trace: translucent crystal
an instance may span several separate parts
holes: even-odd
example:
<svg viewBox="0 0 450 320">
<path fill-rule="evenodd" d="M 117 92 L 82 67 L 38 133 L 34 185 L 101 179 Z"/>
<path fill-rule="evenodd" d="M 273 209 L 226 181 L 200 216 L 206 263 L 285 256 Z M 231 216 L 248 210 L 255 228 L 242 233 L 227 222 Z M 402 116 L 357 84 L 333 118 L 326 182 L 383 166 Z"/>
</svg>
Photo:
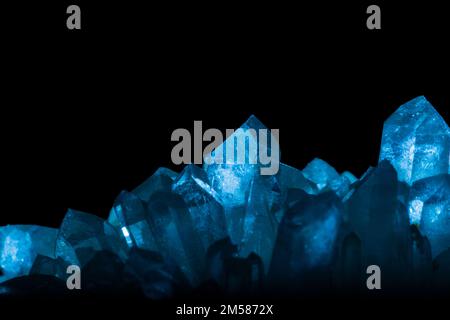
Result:
<svg viewBox="0 0 450 320">
<path fill-rule="evenodd" d="M 0 277 L 0 282 L 15 277 L 28 274 L 37 256 L 42 255 L 51 258 L 55 256 L 55 242 L 58 231 L 56 229 L 31 225 L 13 225 L 0 227 L 0 268 L 3 274 Z"/>
<path fill-rule="evenodd" d="M 448 125 L 428 101 L 422 95 L 404 104 L 393 114 L 385 121 L 383 131 L 380 155 L 380 161 L 385 159 L 390 161 L 397 171 L 399 180 L 411 184 L 415 181 L 424 178 L 436 175 L 449 173 L 450 151 L 450 131 Z"/>
<path fill-rule="evenodd" d="M 351 184 L 357 181 L 358 180 L 352 173 L 348 171 L 344 171 L 341 175 L 341 177 L 346 177 Z"/>
<path fill-rule="evenodd" d="M 316 186 L 318 192 L 324 192 L 330 190 L 334 191 L 340 198 L 344 197 L 349 190 L 350 184 L 357 180 L 350 172 L 346 172 L 341 175 L 339 175 L 335 169 L 326 162 L 320 159 L 315 158 L 304 168 L 302 172 L 305 177 Z"/>
<path fill-rule="evenodd" d="M 277 177 L 281 187 L 285 191 L 290 188 L 294 188 L 303 190 L 310 194 L 318 194 L 318 189 L 315 183 L 305 178 L 305 177 L 301 170 L 292 167 L 285 164 L 280 164 L 279 173 L 278 171 Z"/>
<path fill-rule="evenodd" d="M 386 282 L 399 280 L 410 263 L 410 258 L 408 254 L 411 245 L 409 233 L 409 225 L 407 211 L 397 199 L 398 185 L 395 169 L 386 161 L 382 161 L 379 166 L 366 175 L 346 203 L 349 224 L 361 241 L 362 245 L 362 256 L 364 265 L 378 265 L 384 271 Z"/>
<path fill-rule="evenodd" d="M 270 188 L 271 184 L 266 182 L 273 177 L 263 176 L 257 176 L 252 181 L 249 192 L 243 223 L 243 229 L 242 238 L 240 245 L 239 256 L 246 257 L 252 252 L 261 257 L 265 271 L 267 272 L 269 268 L 278 228 L 278 222 L 270 206 L 271 202 L 269 199 L 272 197 L 273 190 Z"/>
<path fill-rule="evenodd" d="M 413 217 L 420 216 L 420 231 L 429 239 L 431 246 L 432 256 L 435 257 L 450 246 L 450 175 L 446 174 L 424 179 L 417 181 L 413 186 L 414 193 L 410 208 L 410 213 L 414 213 Z"/>
<path fill-rule="evenodd" d="M 123 254 L 123 250 L 122 243 L 116 230 L 107 222 L 96 216 L 86 213 L 69 209 L 62 223 L 57 237 L 56 246 L 56 256 L 61 258 L 68 263 L 83 266 L 94 256 L 97 251 L 106 250 L 120 254 Z"/>
<path fill-rule="evenodd" d="M 279 152 L 278 141 L 274 140 L 278 144 L 275 146 L 270 145 L 272 140 L 268 128 L 263 125 L 255 116 L 251 116 L 244 124 L 229 137 L 226 140 L 223 144 L 204 157 L 204 168 L 213 189 L 218 193 L 225 211 L 226 222 L 230 237 L 233 243 L 238 244 L 242 241 L 244 218 L 246 213 L 245 209 L 253 179 L 261 174 L 260 170 L 261 166 L 258 161 L 260 148 L 266 147 L 267 154 L 272 154 L 272 152 Z M 265 142 L 258 141 L 257 136 L 251 134 L 249 129 L 253 129 L 257 135 L 260 130 L 266 130 L 267 134 L 267 138 Z M 239 154 L 238 141 L 245 141 L 245 157 L 241 154 Z M 217 163 L 217 159 L 222 159 L 224 163 Z M 275 180 L 269 180 L 274 184 Z M 240 156 L 242 161 L 238 161 Z M 212 159 L 216 161 L 212 163 Z"/>
<path fill-rule="evenodd" d="M 217 191 L 223 200 L 223 204 L 227 207 L 245 205 L 247 192 L 250 186 L 252 178 L 256 175 L 260 175 L 259 154 L 259 148 L 263 146 L 257 137 L 259 130 L 270 131 L 255 116 L 251 116 L 245 123 L 230 136 L 226 140 L 223 144 L 219 146 L 209 154 L 204 157 L 204 168 L 212 185 L 213 189 Z M 272 146 L 266 140 L 263 145 L 267 148 L 267 154 L 271 154 L 272 150 Z M 244 149 L 239 149 L 239 141 L 244 141 Z M 252 135 L 249 129 L 254 130 L 257 136 Z M 241 150 L 245 150 L 245 155 L 239 154 Z M 274 148 L 274 152 L 278 152 L 278 146 Z M 222 163 L 217 163 L 218 159 L 222 160 Z M 269 132 L 266 137 L 271 137 Z M 216 162 L 210 163 L 214 160 Z"/>
<path fill-rule="evenodd" d="M 140 185 L 132 191 L 136 195 L 143 201 L 148 201 L 151 195 L 156 191 L 170 191 L 173 180 L 177 177 L 177 173 L 169 169 L 164 167 L 159 167 L 153 175 Z"/>
<path fill-rule="evenodd" d="M 157 191 L 151 196 L 148 202 L 148 220 L 158 248 L 158 252 L 162 254 L 164 258 L 173 258 L 192 284 L 198 284 L 201 278 L 204 265 L 206 250 L 204 247 L 200 236 L 196 230 L 193 219 L 186 204 L 181 196 L 172 192 Z"/>
<path fill-rule="evenodd" d="M 156 242 L 146 219 L 147 215 L 146 204 L 133 193 L 123 191 L 117 198 L 109 215 L 108 222 L 117 229 L 121 236 L 130 248 L 131 247 L 135 246 L 139 248 L 150 250 L 156 250 L 157 248 Z"/>
<path fill-rule="evenodd" d="M 385 123 L 378 167 L 371 168 L 359 179 L 347 171 L 340 174 L 326 162 L 316 157 L 302 171 L 281 163 L 275 175 L 263 175 L 259 152 L 267 147 L 267 156 L 279 153 L 278 142 L 271 139 L 272 133 L 253 115 L 221 145 L 204 157 L 204 166 L 188 165 L 178 174 L 166 168 L 160 168 L 147 180 L 131 192 L 123 191 L 114 202 L 107 221 L 93 215 L 73 210 L 68 211 L 59 230 L 34 226 L 0 226 L 0 295 L 41 289 L 46 283 L 65 292 L 66 268 L 70 263 L 82 267 L 82 288 L 91 292 L 122 293 L 129 289 L 138 291 L 152 299 L 168 298 L 188 290 L 215 290 L 225 294 L 260 293 L 263 288 L 281 288 L 280 292 L 320 292 L 331 287 L 365 291 L 367 265 L 378 265 L 382 272 L 382 286 L 384 290 L 413 287 L 449 292 L 450 220 L 449 127 L 424 97 L 419 97 L 401 106 Z M 270 136 L 260 142 L 259 130 Z"/>
<path fill-rule="evenodd" d="M 334 180 L 339 179 L 339 175 L 334 168 L 324 161 L 318 158 L 314 158 L 303 170 L 303 175 L 309 180 L 315 183 L 318 189 L 322 190 Z"/>
<path fill-rule="evenodd" d="M 298 285 L 308 280 L 307 275 L 314 270 L 329 273 L 332 261 L 337 249 L 337 239 L 342 219 L 342 203 L 334 193 L 328 192 L 317 195 L 309 195 L 303 191 L 294 189 L 288 196 L 295 199 L 289 200 L 290 205 L 280 225 L 272 259 L 270 274 L 271 281 L 280 284 L 287 284 Z"/>
<path fill-rule="evenodd" d="M 216 241 L 224 238 L 228 236 L 224 211 L 218 194 L 212 188 L 209 183 L 206 173 L 200 168 L 194 165 L 188 165 L 180 174 L 173 184 L 172 188 L 175 193 L 181 195 L 187 206 L 193 222 L 193 227 L 202 240 L 203 248 L 202 252 L 206 252 L 210 245 Z"/>
<path fill-rule="evenodd" d="M 439 175 L 439 176 L 422 179 L 414 182 L 410 189 L 408 197 L 408 211 L 410 219 L 410 224 L 420 224 L 423 210 L 424 204 L 432 198 L 441 188 L 445 188 L 445 185 L 448 184 L 449 175 Z"/>
</svg>

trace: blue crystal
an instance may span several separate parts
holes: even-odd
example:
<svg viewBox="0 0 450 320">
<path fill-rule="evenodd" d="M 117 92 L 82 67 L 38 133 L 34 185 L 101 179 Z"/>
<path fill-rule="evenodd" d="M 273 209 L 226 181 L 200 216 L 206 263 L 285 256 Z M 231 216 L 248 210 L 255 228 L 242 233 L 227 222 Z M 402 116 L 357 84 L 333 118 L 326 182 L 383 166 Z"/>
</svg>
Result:
<svg viewBox="0 0 450 320">
<path fill-rule="evenodd" d="M 409 191 L 408 198 L 408 211 L 410 219 L 410 224 L 416 224 L 420 225 L 424 204 L 438 192 L 441 188 L 445 188 L 445 185 L 448 184 L 448 175 L 439 175 L 439 176 L 422 179 L 414 182 Z"/>
<path fill-rule="evenodd" d="M 350 183 L 351 184 L 359 180 L 352 174 L 352 173 L 348 171 L 344 171 L 341 175 L 341 177 L 343 177 L 347 178 L 347 179 Z"/>
<path fill-rule="evenodd" d="M 338 235 L 342 219 L 342 203 L 334 193 L 328 192 L 317 195 L 309 195 L 299 189 L 296 193 L 291 192 L 287 197 L 293 197 L 293 200 L 288 200 L 291 204 L 283 218 L 280 225 L 272 259 L 270 274 L 271 281 L 277 284 L 282 284 L 294 287 L 309 280 L 307 275 L 314 270 L 329 273 L 336 252 Z"/>
<path fill-rule="evenodd" d="M 124 264 L 121 258 L 120 258 L 114 253 L 108 250 L 101 250 L 95 252 L 90 260 L 83 266 L 81 279 L 82 283 L 82 290 L 95 293 L 119 294 L 127 286 L 126 279 L 124 276 Z"/>
<path fill-rule="evenodd" d="M 222 206 L 220 197 L 212 188 L 209 183 L 206 173 L 200 168 L 194 165 L 188 165 L 180 174 L 172 186 L 173 191 L 181 196 L 186 204 L 192 219 L 195 232 L 199 235 L 202 241 L 203 247 L 202 251 L 206 253 L 206 250 L 216 241 L 224 238 L 228 236 L 224 211 Z"/>
<path fill-rule="evenodd" d="M 171 188 L 173 182 L 177 176 L 177 173 L 169 169 L 164 167 L 159 167 L 153 175 L 140 185 L 131 192 L 137 195 L 142 201 L 148 201 L 152 194 L 157 191 L 169 191 Z"/>
<path fill-rule="evenodd" d="M 305 178 L 314 184 L 319 192 L 325 192 L 331 190 L 335 192 L 341 198 L 345 196 L 349 190 L 351 183 L 355 182 L 356 178 L 349 172 L 345 172 L 341 175 L 331 166 L 326 162 L 320 159 L 315 158 L 304 168 L 302 172 Z"/>
<path fill-rule="evenodd" d="M 390 161 L 397 171 L 399 180 L 411 184 L 415 181 L 424 178 L 441 174 L 445 174 L 449 173 L 450 151 L 450 131 L 448 125 L 428 101 L 422 95 L 404 104 L 393 114 L 385 121 L 382 138 L 380 154 L 380 161 L 385 159 Z"/>
<path fill-rule="evenodd" d="M 334 180 L 339 179 L 339 175 L 334 168 L 324 161 L 315 157 L 303 170 L 303 175 L 309 180 L 315 183 L 318 189 L 321 190 L 327 186 Z"/>
<path fill-rule="evenodd" d="M 446 291 L 449 287 L 450 218 L 449 128 L 432 106 L 421 96 L 401 106 L 385 123 L 378 167 L 371 168 L 359 179 L 347 171 L 340 174 L 326 162 L 316 158 L 301 170 L 280 163 L 278 174 L 266 176 L 260 173 L 262 166 L 258 161 L 261 142 L 248 129 L 268 129 L 253 115 L 223 144 L 204 157 L 204 167 L 188 165 L 178 174 L 166 168 L 160 168 L 148 179 L 134 190 L 121 192 L 113 204 L 107 221 L 93 215 L 73 210 L 68 211 L 59 230 L 35 226 L 0 226 L 0 295 L 23 291 L 27 281 L 38 286 L 52 282 L 58 290 L 65 287 L 66 266 L 77 263 L 82 269 L 84 289 L 95 292 L 121 292 L 128 289 L 138 290 L 151 299 L 167 298 L 191 290 L 216 290 L 222 293 L 258 293 L 264 288 L 281 288 L 280 292 L 320 290 L 326 288 L 365 289 L 366 267 L 372 264 L 381 266 L 383 289 L 411 287 Z M 246 163 L 236 163 L 236 139 L 245 139 Z M 278 146 L 268 144 L 269 152 L 279 152 Z M 221 164 L 210 161 L 221 157 L 227 161 Z"/>
<path fill-rule="evenodd" d="M 409 203 L 409 207 L 410 219 L 414 222 L 419 223 L 421 232 L 428 238 L 431 244 L 432 252 L 433 257 L 437 256 L 442 251 L 450 247 L 450 175 L 444 174 L 419 180 L 414 183 L 411 189 L 411 197 Z"/>
<path fill-rule="evenodd" d="M 372 264 L 377 265 L 384 271 L 386 282 L 393 281 L 402 276 L 410 263 L 408 252 L 410 247 L 409 226 L 407 211 L 397 199 L 398 185 L 396 170 L 386 161 L 382 161 L 377 168 L 372 170 L 361 180 L 359 185 L 346 203 L 347 209 L 347 217 L 350 227 L 357 235 L 361 239 L 363 264 L 367 266 Z"/>
<path fill-rule="evenodd" d="M 28 274 L 37 256 L 42 255 L 51 258 L 55 256 L 55 248 L 54 244 L 57 236 L 57 229 L 31 225 L 15 225 L 13 226 L 5 226 L 0 228 L 0 267 L 3 273 L 0 277 L 0 282 L 15 277 Z"/>
<path fill-rule="evenodd" d="M 257 160 L 259 147 L 257 138 L 250 134 L 246 133 L 248 129 L 261 130 L 269 130 L 255 116 L 251 116 L 244 124 L 229 137 L 223 144 L 218 147 L 211 153 L 205 156 L 204 163 L 204 168 L 213 189 L 218 193 L 225 211 L 226 224 L 227 224 L 230 237 L 233 243 L 237 244 L 242 241 L 245 212 L 245 208 L 253 179 L 260 176 L 260 165 Z M 246 156 L 244 164 L 237 162 L 237 141 L 241 139 L 247 139 L 245 144 Z M 211 159 L 218 159 L 216 158 L 225 159 L 224 163 L 211 163 Z M 231 157 L 229 150 L 226 146 L 233 148 L 235 158 Z M 268 153 L 272 153 L 272 146 L 267 144 Z M 273 148 L 275 151 L 279 148 Z"/>
<path fill-rule="evenodd" d="M 55 254 L 68 263 L 83 266 L 94 256 L 97 251 L 106 250 L 112 252 L 116 252 L 123 255 L 123 244 L 120 240 L 119 235 L 115 229 L 107 222 L 96 216 L 86 213 L 69 209 L 62 223 L 57 237 Z"/>
<path fill-rule="evenodd" d="M 254 176 L 259 175 L 259 166 L 257 162 L 257 154 L 258 142 L 256 137 L 246 133 L 248 129 L 261 130 L 268 130 L 256 117 L 252 116 L 236 132 L 229 136 L 223 144 L 219 146 L 210 154 L 204 156 L 204 167 L 212 186 L 220 195 L 226 207 L 245 205 L 247 192 Z M 237 152 L 238 154 L 237 141 L 245 139 L 249 142 L 245 144 L 246 158 L 244 163 L 237 163 Z M 211 163 L 211 159 L 219 159 L 224 159 L 223 163 Z M 229 145 L 233 150 L 234 159 L 227 148 Z"/>
<path fill-rule="evenodd" d="M 302 171 L 292 167 L 285 164 L 280 164 L 279 171 L 277 175 L 278 180 L 284 191 L 290 188 L 294 188 L 303 190 L 309 194 L 317 194 L 319 190 L 316 184 L 310 180 L 306 179 Z"/>
<path fill-rule="evenodd" d="M 278 222 L 275 215 L 270 205 L 271 203 L 270 199 L 273 195 L 272 188 L 268 188 L 272 185 L 266 181 L 274 178 L 267 176 L 257 176 L 252 181 L 249 192 L 243 223 L 243 230 L 240 245 L 239 256 L 246 257 L 253 252 L 262 258 L 263 265 L 265 272 L 269 268 L 278 228 Z"/>
<path fill-rule="evenodd" d="M 206 251 L 203 246 L 201 236 L 196 231 L 193 219 L 186 204 L 181 196 L 175 193 L 159 191 L 154 193 L 150 198 L 148 202 L 148 220 L 158 248 L 158 252 L 162 254 L 164 258 L 171 258 L 176 262 L 192 284 L 198 284 L 202 277 L 203 270 Z"/>
<path fill-rule="evenodd" d="M 123 191 L 117 198 L 109 215 L 108 222 L 117 229 L 120 235 L 125 241 L 129 247 L 135 246 L 139 248 L 150 250 L 156 250 L 157 246 L 149 225 L 146 219 L 147 215 L 146 206 L 144 202 L 133 193 Z"/>
</svg>

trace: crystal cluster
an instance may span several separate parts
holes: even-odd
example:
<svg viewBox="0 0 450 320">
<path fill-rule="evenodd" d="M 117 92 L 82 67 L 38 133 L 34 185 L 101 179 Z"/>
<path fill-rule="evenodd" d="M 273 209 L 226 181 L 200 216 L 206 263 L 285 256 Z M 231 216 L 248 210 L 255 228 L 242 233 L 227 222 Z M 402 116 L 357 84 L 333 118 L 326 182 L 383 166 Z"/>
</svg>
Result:
<svg viewBox="0 0 450 320">
<path fill-rule="evenodd" d="M 259 164 L 216 164 L 206 161 L 203 168 L 188 164 L 180 174 L 161 167 L 146 181 L 131 192 L 123 191 L 117 198 L 106 221 L 94 215 L 72 210 L 68 211 L 58 230 L 39 226 L 5 226 L 0 228 L 0 293 L 13 293 L 19 277 L 25 280 L 33 276 L 46 276 L 66 281 L 66 266 L 77 264 L 82 270 L 83 287 L 94 290 L 131 287 L 138 287 L 148 298 L 164 298 L 211 283 L 221 292 L 232 293 L 259 292 L 263 290 L 301 291 L 317 288 L 349 288 L 358 290 L 365 286 L 365 272 L 368 265 L 378 265 L 382 271 L 384 288 L 429 288 L 450 291 L 450 177 L 449 173 L 450 133 L 448 125 L 424 97 L 418 97 L 401 106 L 384 124 L 379 163 L 358 179 L 349 172 L 339 173 L 322 159 L 313 159 L 302 171 L 282 163 L 276 176 L 260 175 Z M 256 117 L 252 116 L 240 128 L 267 129 Z"/>
</svg>

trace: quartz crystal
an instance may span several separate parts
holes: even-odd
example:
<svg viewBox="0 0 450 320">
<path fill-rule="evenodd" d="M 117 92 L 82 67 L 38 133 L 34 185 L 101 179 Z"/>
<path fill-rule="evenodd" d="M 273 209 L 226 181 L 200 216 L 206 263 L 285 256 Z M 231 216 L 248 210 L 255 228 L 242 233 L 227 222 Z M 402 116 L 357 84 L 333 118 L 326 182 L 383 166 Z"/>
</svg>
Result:
<svg viewBox="0 0 450 320">
<path fill-rule="evenodd" d="M 393 114 L 385 121 L 382 138 L 380 156 L 380 161 L 385 159 L 390 161 L 397 171 L 399 180 L 411 184 L 415 181 L 424 178 L 441 174 L 448 174 L 450 169 L 449 165 L 450 159 L 450 131 L 446 122 L 426 99 L 425 97 L 420 96 L 404 104 Z"/>
<path fill-rule="evenodd" d="M 10 225 L 8 226 L 0 227 L 0 267 L 2 271 L 0 275 L 0 282 L 4 281 L 10 278 L 28 274 L 37 256 L 40 255 L 51 258 L 55 257 L 55 243 L 58 230 L 51 228 L 29 225 Z"/>
<path fill-rule="evenodd" d="M 106 221 L 97 216 L 69 209 L 59 229 L 22 225 L 0 227 L 0 295 L 23 292 L 29 282 L 31 292 L 51 282 L 56 292 L 65 288 L 68 266 L 74 264 L 82 268 L 83 290 L 96 293 L 121 293 L 136 290 L 150 299 L 162 299 L 203 290 L 225 294 L 260 294 L 265 290 L 279 289 L 278 294 L 294 292 L 322 292 L 326 289 L 366 290 L 366 267 L 374 264 L 381 267 L 383 291 L 416 289 L 448 293 L 450 289 L 450 220 L 449 127 L 425 97 L 419 97 L 404 104 L 385 121 L 378 166 L 369 168 L 359 179 L 348 171 L 340 173 L 324 160 L 315 158 L 301 170 L 280 162 L 277 174 L 262 176 L 259 151 L 267 146 L 268 153 L 279 152 L 278 141 L 266 144 L 248 130 L 269 130 L 253 115 L 221 145 L 204 156 L 204 167 L 189 164 L 179 173 L 161 167 L 148 179 L 131 191 L 122 191 L 115 200 Z M 238 140 L 245 141 L 246 156 L 243 162 L 236 162 Z"/>
</svg>

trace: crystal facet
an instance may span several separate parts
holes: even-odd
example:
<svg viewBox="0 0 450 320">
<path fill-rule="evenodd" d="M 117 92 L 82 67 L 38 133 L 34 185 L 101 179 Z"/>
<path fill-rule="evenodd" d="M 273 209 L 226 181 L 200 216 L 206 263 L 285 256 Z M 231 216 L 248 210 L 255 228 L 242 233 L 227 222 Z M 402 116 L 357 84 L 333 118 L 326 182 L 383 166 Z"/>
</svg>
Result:
<svg viewBox="0 0 450 320">
<path fill-rule="evenodd" d="M 399 180 L 411 184 L 415 181 L 424 178 L 441 174 L 445 174 L 449 173 L 450 151 L 450 131 L 446 122 L 426 99 L 425 97 L 420 96 L 404 104 L 393 114 L 385 121 L 382 138 L 380 157 L 380 161 L 385 159 L 390 161 L 397 171 Z"/>
<path fill-rule="evenodd" d="M 314 272 L 323 273 L 330 272 L 331 264 L 337 248 L 337 241 L 342 219 L 342 203 L 334 193 L 328 192 L 317 195 L 309 195 L 299 189 L 300 192 L 291 193 L 287 196 L 294 198 L 281 222 L 273 254 L 270 274 L 271 280 L 277 283 L 286 285 L 290 283 L 295 286 L 309 281 L 308 275 Z"/>
<path fill-rule="evenodd" d="M 61 257 L 63 260 L 72 264 L 83 266 L 94 256 L 97 251 L 106 250 L 121 253 L 123 246 L 115 229 L 107 222 L 96 216 L 86 213 L 69 209 L 61 225 L 56 242 L 56 249 L 55 253 L 57 257 Z"/>
</svg>

